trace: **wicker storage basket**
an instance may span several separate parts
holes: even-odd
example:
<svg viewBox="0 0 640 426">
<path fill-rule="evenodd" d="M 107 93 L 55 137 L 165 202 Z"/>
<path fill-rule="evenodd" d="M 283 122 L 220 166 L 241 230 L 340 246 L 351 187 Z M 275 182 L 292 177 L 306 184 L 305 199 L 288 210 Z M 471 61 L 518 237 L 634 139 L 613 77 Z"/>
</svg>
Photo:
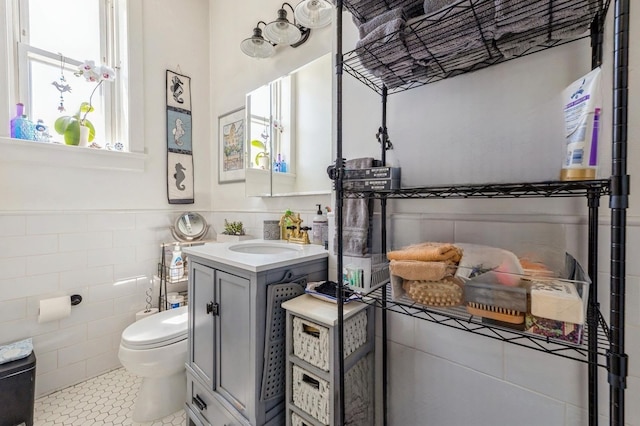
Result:
<svg viewBox="0 0 640 426">
<path fill-rule="evenodd" d="M 369 355 L 360 359 L 345 375 L 345 387 L 346 409 L 345 418 L 347 424 L 355 426 L 370 426 L 374 420 L 373 405 L 372 367 L 373 361 L 373 356 Z M 330 411 L 331 389 L 330 383 L 296 365 L 293 365 L 292 380 L 292 392 L 294 405 L 301 409 L 325 425 L 329 425 L 332 419 Z"/>
<path fill-rule="evenodd" d="M 329 416 L 330 412 L 329 408 L 330 398 L 330 384 L 325 380 L 307 371 L 296 365 L 293 365 L 292 380 L 292 387 L 293 403 L 299 408 L 303 410 L 327 426 L 330 420 Z"/>
<path fill-rule="evenodd" d="M 291 426 L 310 426 L 310 425 L 306 423 L 303 419 L 294 412 L 291 412 Z"/>
<path fill-rule="evenodd" d="M 313 322 L 294 316 L 293 321 L 293 351 L 296 356 L 325 371 L 329 371 L 329 357 L 330 351 L 329 332 L 328 328 Z M 355 351 L 367 341 L 367 311 L 363 311 L 345 321 L 344 326 L 344 354 L 345 358 Z"/>
</svg>

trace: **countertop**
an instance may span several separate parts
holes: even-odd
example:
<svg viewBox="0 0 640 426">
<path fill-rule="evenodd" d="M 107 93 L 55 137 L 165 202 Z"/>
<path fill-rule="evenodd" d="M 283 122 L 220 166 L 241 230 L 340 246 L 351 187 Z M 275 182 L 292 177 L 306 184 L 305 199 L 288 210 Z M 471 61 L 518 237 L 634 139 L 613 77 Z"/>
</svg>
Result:
<svg viewBox="0 0 640 426">
<path fill-rule="evenodd" d="M 255 239 L 236 242 L 212 243 L 206 243 L 202 245 L 182 248 L 184 253 L 216 262 L 254 272 L 259 272 L 285 266 L 328 257 L 328 251 L 319 245 L 309 244 L 301 244 L 291 243 L 284 240 L 272 240 Z M 290 247 L 294 250 L 270 254 L 264 254 L 244 253 L 232 250 L 229 248 L 241 245 L 274 245 Z"/>
<path fill-rule="evenodd" d="M 282 303 L 281 307 L 298 315 L 306 317 L 316 322 L 330 326 L 335 326 L 338 322 L 338 313 L 337 304 L 321 300 L 306 294 L 293 298 Z M 343 305 L 343 309 L 344 321 L 369 306 L 365 303 L 357 302 L 350 302 Z"/>
</svg>

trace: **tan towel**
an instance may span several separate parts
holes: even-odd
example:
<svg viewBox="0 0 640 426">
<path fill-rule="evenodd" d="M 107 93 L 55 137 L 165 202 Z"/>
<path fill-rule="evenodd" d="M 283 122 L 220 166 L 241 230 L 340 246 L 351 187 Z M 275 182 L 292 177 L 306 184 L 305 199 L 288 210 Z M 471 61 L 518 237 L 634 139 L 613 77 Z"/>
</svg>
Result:
<svg viewBox="0 0 640 426">
<path fill-rule="evenodd" d="M 433 262 L 427 262 L 411 260 L 391 260 L 390 265 L 390 271 L 392 275 L 398 276 L 406 280 L 439 281 L 445 277 L 455 274 L 455 266 L 452 266 L 450 263 L 437 261 Z"/>
<path fill-rule="evenodd" d="M 441 261 L 456 264 L 459 262 L 462 256 L 462 250 L 454 245 L 449 243 L 424 242 L 419 244 L 411 245 L 400 250 L 392 251 L 387 253 L 387 258 L 390 260 L 415 260 L 428 262 L 431 261 Z"/>
</svg>

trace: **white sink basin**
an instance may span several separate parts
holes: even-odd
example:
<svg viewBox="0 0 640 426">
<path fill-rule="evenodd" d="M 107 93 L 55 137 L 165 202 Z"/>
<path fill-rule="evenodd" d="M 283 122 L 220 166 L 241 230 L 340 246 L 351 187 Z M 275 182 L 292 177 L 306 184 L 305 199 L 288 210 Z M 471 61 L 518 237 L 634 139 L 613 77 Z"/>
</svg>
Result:
<svg viewBox="0 0 640 426">
<path fill-rule="evenodd" d="M 269 240 L 255 239 L 238 242 L 210 243 L 184 248 L 185 253 L 194 255 L 204 259 L 250 271 L 255 272 L 294 265 L 300 262 L 326 258 L 329 254 L 322 246 L 310 244 L 301 245 L 280 240 Z"/>
<path fill-rule="evenodd" d="M 303 249 L 299 246 L 289 244 L 262 242 L 256 242 L 254 243 L 240 243 L 229 246 L 229 250 L 240 253 L 247 254 L 265 255 L 276 254 L 281 254 L 294 252 L 298 252 Z"/>
</svg>

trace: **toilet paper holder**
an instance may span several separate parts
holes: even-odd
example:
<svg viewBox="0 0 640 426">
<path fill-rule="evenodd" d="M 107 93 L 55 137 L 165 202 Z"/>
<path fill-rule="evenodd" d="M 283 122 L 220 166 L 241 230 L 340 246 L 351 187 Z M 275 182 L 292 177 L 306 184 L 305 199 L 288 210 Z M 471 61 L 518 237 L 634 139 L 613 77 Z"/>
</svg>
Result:
<svg viewBox="0 0 640 426">
<path fill-rule="evenodd" d="M 82 300 L 82 296 L 78 294 L 75 294 L 70 296 L 71 304 L 73 306 L 80 304 Z"/>
</svg>

